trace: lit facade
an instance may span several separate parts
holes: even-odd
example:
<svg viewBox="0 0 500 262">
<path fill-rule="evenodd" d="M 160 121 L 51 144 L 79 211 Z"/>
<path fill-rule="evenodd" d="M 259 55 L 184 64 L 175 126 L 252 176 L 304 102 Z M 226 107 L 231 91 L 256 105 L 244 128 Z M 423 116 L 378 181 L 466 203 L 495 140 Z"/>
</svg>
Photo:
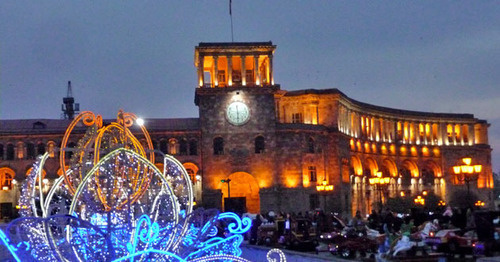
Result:
<svg viewBox="0 0 500 262">
<path fill-rule="evenodd" d="M 453 168 L 466 156 L 471 157 L 475 163 L 483 166 L 482 171 L 472 185 L 472 190 L 482 202 L 491 203 L 492 176 L 490 147 L 488 143 L 488 123 L 469 114 L 448 114 L 419 112 L 387 108 L 359 102 L 348 97 L 337 89 L 285 91 L 273 81 L 273 57 L 276 47 L 270 42 L 251 43 L 200 43 L 195 49 L 195 65 L 197 72 L 198 85 L 195 89 L 195 103 L 199 110 L 199 118 L 181 119 L 146 119 L 145 124 L 150 133 L 155 149 L 173 155 L 181 161 L 191 175 L 198 205 L 222 208 L 228 194 L 250 212 L 281 211 L 305 211 L 320 207 L 350 214 L 358 209 L 367 214 L 377 200 L 374 186 L 369 184 L 369 179 L 378 173 L 391 179 L 382 198 L 396 197 L 402 193 L 413 195 L 425 190 L 436 194 L 446 201 L 458 190 L 463 190 L 465 185 L 453 175 Z M 3 189 L 0 193 L 0 202 L 5 210 L 15 205 L 16 187 L 24 178 L 36 155 L 57 150 L 69 120 L 1 120 L 0 125 L 0 177 Z M 54 158 L 45 171 L 48 183 L 59 174 L 58 160 Z M 315 188 L 325 181 L 335 189 L 322 197 Z"/>
</svg>

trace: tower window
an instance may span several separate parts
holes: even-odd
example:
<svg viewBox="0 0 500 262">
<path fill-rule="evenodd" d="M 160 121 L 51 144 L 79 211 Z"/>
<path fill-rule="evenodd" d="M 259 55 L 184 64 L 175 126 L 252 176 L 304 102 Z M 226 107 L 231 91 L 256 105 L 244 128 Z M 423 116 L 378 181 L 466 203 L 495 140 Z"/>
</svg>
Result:
<svg viewBox="0 0 500 262">
<path fill-rule="evenodd" d="M 223 155 L 224 153 L 224 143 L 223 139 L 224 138 L 218 137 L 213 140 L 213 147 L 214 155 Z"/>
<path fill-rule="evenodd" d="M 264 153 L 265 147 L 265 141 L 263 136 L 259 136 L 255 138 L 255 153 L 258 154 Z"/>
</svg>

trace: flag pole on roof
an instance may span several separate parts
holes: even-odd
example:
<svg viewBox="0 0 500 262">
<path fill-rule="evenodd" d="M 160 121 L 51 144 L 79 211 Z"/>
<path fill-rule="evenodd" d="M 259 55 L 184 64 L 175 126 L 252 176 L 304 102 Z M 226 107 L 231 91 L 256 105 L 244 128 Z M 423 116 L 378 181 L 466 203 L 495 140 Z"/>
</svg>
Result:
<svg viewBox="0 0 500 262">
<path fill-rule="evenodd" d="M 231 41 L 234 42 L 233 27 L 232 12 L 232 0 L 229 0 L 229 11 L 231 23 Z"/>
</svg>

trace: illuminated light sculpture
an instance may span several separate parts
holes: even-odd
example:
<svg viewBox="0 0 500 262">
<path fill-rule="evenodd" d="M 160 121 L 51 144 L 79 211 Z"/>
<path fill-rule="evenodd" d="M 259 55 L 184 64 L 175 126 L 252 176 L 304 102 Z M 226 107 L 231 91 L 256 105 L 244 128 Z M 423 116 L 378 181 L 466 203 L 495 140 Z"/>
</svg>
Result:
<svg viewBox="0 0 500 262">
<path fill-rule="evenodd" d="M 149 150 L 145 150 L 129 129 L 137 118 L 132 114 L 119 111 L 117 121 L 103 127 L 101 117 L 89 112 L 82 112 L 69 126 L 62 143 L 65 147 L 72 131 L 82 120 L 88 131 L 73 149 L 61 148 L 61 167 L 65 174 L 46 186 L 51 187 L 47 194 L 42 191 L 42 171 L 49 154 L 39 157 L 23 185 L 19 203 L 21 218 L 12 221 L 6 228 L 5 233 L 0 230 L 0 239 L 16 261 L 220 261 L 249 261 L 240 257 L 241 253 L 242 234 L 250 229 L 252 221 L 248 218 L 240 219 L 235 213 L 220 213 L 215 210 L 193 210 L 193 191 L 189 176 L 181 163 L 171 156 L 165 154 L 161 171 L 154 164 L 154 156 L 152 145 L 146 129 L 140 126 Z M 218 222 L 226 225 L 227 234 L 222 237 L 218 235 Z M 286 261 L 282 251 L 271 250 L 279 255 L 279 261 Z M 71 159 L 66 161 L 66 153 L 73 151 Z"/>
</svg>

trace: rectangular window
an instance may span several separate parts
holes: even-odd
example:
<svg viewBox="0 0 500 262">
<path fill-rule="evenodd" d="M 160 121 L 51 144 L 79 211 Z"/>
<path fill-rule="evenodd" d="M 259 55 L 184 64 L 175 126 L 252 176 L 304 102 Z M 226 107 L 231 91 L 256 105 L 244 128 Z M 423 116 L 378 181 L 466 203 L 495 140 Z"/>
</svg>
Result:
<svg viewBox="0 0 500 262">
<path fill-rule="evenodd" d="M 225 71 L 218 71 L 218 80 L 219 86 L 225 86 L 226 80 L 226 78 Z"/>
<path fill-rule="evenodd" d="M 316 167 L 314 166 L 309 166 L 308 169 L 310 180 L 310 182 L 316 182 L 317 180 L 317 174 Z"/>
<path fill-rule="evenodd" d="M 302 113 L 296 113 L 292 114 L 292 123 L 303 123 L 303 118 Z"/>
</svg>

